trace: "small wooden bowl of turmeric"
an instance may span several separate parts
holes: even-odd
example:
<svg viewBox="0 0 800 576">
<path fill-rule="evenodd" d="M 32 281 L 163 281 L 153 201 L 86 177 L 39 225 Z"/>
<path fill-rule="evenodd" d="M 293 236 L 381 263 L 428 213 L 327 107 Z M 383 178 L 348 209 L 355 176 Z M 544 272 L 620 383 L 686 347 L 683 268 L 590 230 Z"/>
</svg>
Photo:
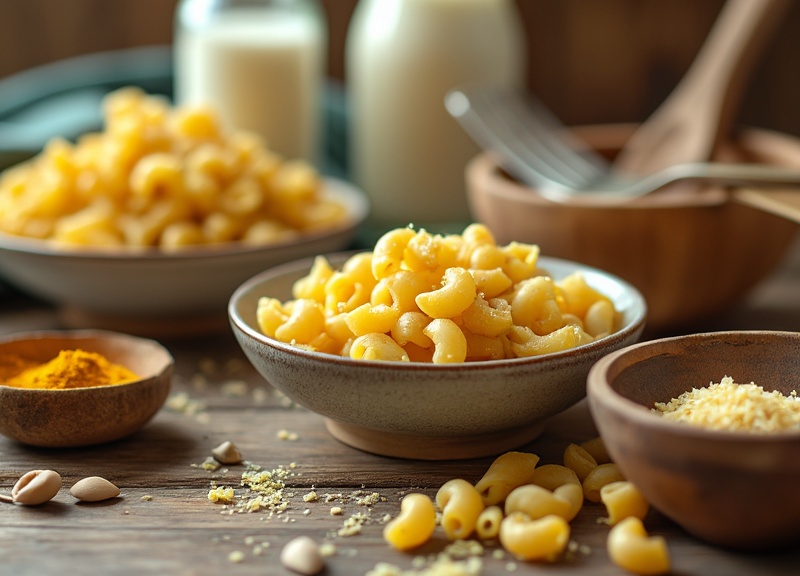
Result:
<svg viewBox="0 0 800 576">
<path fill-rule="evenodd" d="M 156 341 L 113 332 L 90 330 L 57 332 L 36 332 L 14 335 L 0 341 L 0 433 L 24 444 L 43 447 L 78 447 L 114 441 L 133 434 L 149 421 L 163 405 L 169 393 L 173 369 L 173 358 L 165 348 Z"/>
</svg>

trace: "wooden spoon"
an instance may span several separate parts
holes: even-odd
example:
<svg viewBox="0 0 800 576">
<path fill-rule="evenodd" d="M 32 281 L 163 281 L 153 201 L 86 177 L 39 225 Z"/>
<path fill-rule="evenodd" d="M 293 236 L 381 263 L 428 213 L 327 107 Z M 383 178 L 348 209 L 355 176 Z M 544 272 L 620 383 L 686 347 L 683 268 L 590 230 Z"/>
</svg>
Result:
<svg viewBox="0 0 800 576">
<path fill-rule="evenodd" d="M 710 160 L 720 140 L 728 136 L 746 81 L 769 37 L 790 5 L 790 0 L 727 0 L 708 37 L 683 79 L 661 106 L 636 131 L 615 160 L 614 169 L 633 174 L 649 174 L 678 163 Z"/>
</svg>

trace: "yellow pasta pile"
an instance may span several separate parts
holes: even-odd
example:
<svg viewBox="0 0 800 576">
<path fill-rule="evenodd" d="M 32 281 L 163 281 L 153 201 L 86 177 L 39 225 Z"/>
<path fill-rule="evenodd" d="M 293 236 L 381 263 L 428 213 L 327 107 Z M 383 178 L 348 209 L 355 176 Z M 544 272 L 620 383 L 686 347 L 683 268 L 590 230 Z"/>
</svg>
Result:
<svg viewBox="0 0 800 576">
<path fill-rule="evenodd" d="M 266 296 L 258 301 L 257 318 L 262 333 L 283 342 L 317 351 L 359 359 L 451 363 L 534 356 L 572 348 L 612 333 L 618 328 L 619 314 L 610 299 L 587 284 L 582 274 L 575 273 L 557 283 L 537 267 L 539 250 L 535 245 L 516 243 L 499 246 L 485 225 L 471 224 L 459 235 L 433 235 L 423 230 L 400 228 L 389 231 L 378 240 L 373 251 L 354 255 L 337 271 L 320 255 L 307 276 L 294 283 L 292 300 L 285 302 Z"/>
<path fill-rule="evenodd" d="M 634 574 L 664 574 L 670 571 L 669 553 L 664 538 L 647 534 L 642 522 L 650 506 L 633 484 L 625 480 L 607 454 L 601 439 L 597 438 L 581 444 L 570 444 L 565 451 L 563 464 L 538 465 L 538 455 L 521 452 L 507 452 L 498 457 L 475 485 L 461 478 L 449 480 L 440 487 L 433 499 L 423 493 L 408 493 L 401 502 L 400 513 L 384 526 L 384 538 L 395 550 L 410 551 L 430 540 L 439 524 L 448 540 L 463 540 L 475 537 L 483 541 L 496 541 L 518 560 L 553 562 L 570 550 L 571 535 L 570 524 L 587 502 L 604 504 L 608 515 L 605 522 L 611 526 L 607 538 L 607 549 L 612 562 Z"/>
<path fill-rule="evenodd" d="M 235 242 L 258 245 L 283 241 L 302 233 L 334 226 L 345 218 L 344 206 L 322 197 L 320 175 L 307 162 L 286 161 L 268 149 L 256 135 L 243 132 L 225 133 L 212 109 L 201 107 L 171 108 L 165 99 L 148 95 L 135 88 L 124 88 L 108 95 L 104 103 L 105 131 L 82 136 L 74 146 L 63 139 L 52 139 L 39 156 L 5 171 L 0 178 L 0 232 L 51 240 L 63 246 L 119 246 L 177 248 L 196 245 Z"/>
</svg>

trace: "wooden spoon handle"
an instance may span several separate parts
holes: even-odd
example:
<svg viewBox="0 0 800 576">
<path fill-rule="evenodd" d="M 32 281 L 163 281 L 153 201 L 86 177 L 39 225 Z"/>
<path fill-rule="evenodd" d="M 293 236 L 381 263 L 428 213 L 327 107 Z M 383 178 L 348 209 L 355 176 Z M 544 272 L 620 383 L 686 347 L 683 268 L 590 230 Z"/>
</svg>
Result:
<svg viewBox="0 0 800 576">
<path fill-rule="evenodd" d="M 709 35 L 685 76 L 672 93 L 656 111 L 634 134 L 615 160 L 615 169 L 625 173 L 650 174 L 674 164 L 709 160 L 720 141 L 728 136 L 747 80 L 772 33 L 790 4 L 791 0 L 728 0 L 722 10 Z"/>
</svg>

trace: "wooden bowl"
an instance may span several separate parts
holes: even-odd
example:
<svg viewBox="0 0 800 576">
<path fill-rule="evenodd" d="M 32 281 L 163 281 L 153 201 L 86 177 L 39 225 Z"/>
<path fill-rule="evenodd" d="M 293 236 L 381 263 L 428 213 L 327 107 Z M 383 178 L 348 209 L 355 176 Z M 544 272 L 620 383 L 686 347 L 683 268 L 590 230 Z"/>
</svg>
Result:
<svg viewBox="0 0 800 576">
<path fill-rule="evenodd" d="M 60 351 L 77 349 L 100 353 L 111 361 L 123 365 L 142 377 L 138 380 L 126 384 L 66 389 L 25 389 L 0 385 L 0 433 L 24 444 L 43 447 L 74 447 L 105 443 L 123 438 L 137 431 L 151 419 L 163 405 L 169 393 L 173 368 L 173 358 L 166 349 L 154 341 L 111 332 L 87 331 L 38 332 L 15 335 L 0 342 L 0 357 L 13 354 L 42 364 L 56 357 Z"/>
<path fill-rule="evenodd" d="M 648 304 L 648 328 L 656 330 L 682 327 L 728 308 L 776 268 L 797 234 L 798 225 L 794 222 L 732 200 L 727 190 L 716 186 L 689 193 L 661 191 L 623 205 L 607 205 L 585 201 L 579 203 L 555 203 L 506 176 L 486 153 L 471 161 L 466 173 L 467 189 L 473 216 L 493 231 L 499 244 L 513 240 L 540 245 L 543 254 L 585 263 L 613 273 L 633 284 L 643 293 Z M 789 136 L 751 129 L 720 153 L 722 160 L 731 161 L 735 159 L 800 168 L 800 140 Z M 635 128 L 626 124 L 575 128 L 576 134 L 605 155 L 614 156 Z"/>
<path fill-rule="evenodd" d="M 739 549 L 764 549 L 795 545 L 800 534 L 800 432 L 765 434 L 711 430 L 669 420 L 650 410 L 656 402 L 666 402 L 686 391 L 720 381 L 726 374 L 739 383 L 754 383 L 769 391 L 776 389 L 787 395 L 800 389 L 800 333 L 757 331 L 694 334 L 645 342 L 609 354 L 593 367 L 588 377 L 588 400 L 595 422 L 609 452 L 625 476 L 638 487 L 651 504 L 690 533 L 713 544 Z"/>
<path fill-rule="evenodd" d="M 256 311 L 259 298 L 267 295 L 284 301 L 290 298 L 293 282 L 309 273 L 312 259 L 275 267 L 248 280 L 233 294 L 228 308 L 233 331 L 246 356 L 263 377 L 297 403 L 323 416 L 328 432 L 345 444 L 380 455 L 425 460 L 445 460 L 495 455 L 530 442 L 542 432 L 546 420 L 584 398 L 586 377 L 592 364 L 607 353 L 637 341 L 644 327 L 646 308 L 640 293 L 627 283 L 607 273 L 575 263 L 541 257 L 538 264 L 557 281 L 576 271 L 582 271 L 588 283 L 610 297 L 623 316 L 619 331 L 588 344 L 565 351 L 527 358 L 447 364 L 358 360 L 301 349 L 265 336 L 257 326 Z M 342 265 L 348 254 L 327 256 L 334 268 Z"/>
</svg>

